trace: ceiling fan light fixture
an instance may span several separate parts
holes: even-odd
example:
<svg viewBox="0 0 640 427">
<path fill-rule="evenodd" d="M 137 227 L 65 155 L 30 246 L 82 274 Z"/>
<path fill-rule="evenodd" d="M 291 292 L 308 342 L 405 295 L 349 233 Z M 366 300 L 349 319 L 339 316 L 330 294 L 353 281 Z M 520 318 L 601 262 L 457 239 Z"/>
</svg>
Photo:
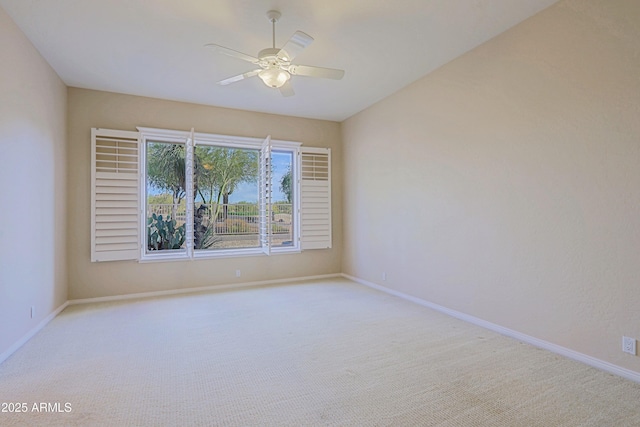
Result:
<svg viewBox="0 0 640 427">
<path fill-rule="evenodd" d="M 306 47 L 314 41 L 313 37 L 301 31 L 296 31 L 282 48 L 276 48 L 275 25 L 281 16 L 280 12 L 272 10 L 267 13 L 267 17 L 272 25 L 272 47 L 260 50 L 257 57 L 249 55 L 212 43 L 205 45 L 220 53 L 243 60 L 259 67 L 247 72 L 218 81 L 218 85 L 225 85 L 243 80 L 257 75 L 268 87 L 280 89 L 280 93 L 286 97 L 294 95 L 294 91 L 288 83 L 292 75 L 326 78 L 338 80 L 342 78 L 344 74 L 343 70 L 334 69 L 294 64 L 292 62 Z"/>
<path fill-rule="evenodd" d="M 279 68 L 268 68 L 259 72 L 258 75 L 267 86 L 274 88 L 279 88 L 283 86 L 290 78 L 290 74 L 286 71 Z"/>
</svg>

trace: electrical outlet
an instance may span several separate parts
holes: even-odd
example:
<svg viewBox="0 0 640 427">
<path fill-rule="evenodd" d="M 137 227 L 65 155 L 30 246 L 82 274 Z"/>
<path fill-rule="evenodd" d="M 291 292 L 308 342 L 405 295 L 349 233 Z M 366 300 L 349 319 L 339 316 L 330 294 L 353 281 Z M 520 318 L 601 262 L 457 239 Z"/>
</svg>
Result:
<svg viewBox="0 0 640 427">
<path fill-rule="evenodd" d="M 635 356 L 636 354 L 636 340 L 633 338 L 623 336 L 623 352 L 631 354 Z"/>
<path fill-rule="evenodd" d="M 386 272 L 383 272 L 382 275 L 382 280 L 385 281 L 386 281 L 387 277 L 387 276 Z"/>
<path fill-rule="evenodd" d="M 30 318 L 33 319 L 35 314 L 35 306 L 31 306 L 30 311 Z"/>
<path fill-rule="evenodd" d="M 241 277 L 241 270 L 236 270 L 236 277 Z"/>
</svg>

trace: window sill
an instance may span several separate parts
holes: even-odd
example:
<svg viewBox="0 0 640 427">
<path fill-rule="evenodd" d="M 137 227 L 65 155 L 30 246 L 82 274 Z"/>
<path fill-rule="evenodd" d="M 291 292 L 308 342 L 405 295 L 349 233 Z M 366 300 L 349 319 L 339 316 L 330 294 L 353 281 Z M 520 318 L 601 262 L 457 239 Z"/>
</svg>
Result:
<svg viewBox="0 0 640 427">
<path fill-rule="evenodd" d="M 266 256 L 262 249 L 258 248 L 252 248 L 248 249 L 224 250 L 206 250 L 195 252 L 191 258 L 186 253 L 145 255 L 138 261 L 142 263 L 171 262 L 176 261 L 185 261 L 211 259 L 224 258 L 252 257 L 259 256 Z M 301 253 L 301 248 L 293 247 L 291 248 L 276 248 L 272 250 L 270 255 L 291 254 Z"/>
<path fill-rule="evenodd" d="M 185 253 L 179 253 L 169 254 L 165 253 L 159 254 L 161 253 L 155 253 L 152 255 L 144 255 L 137 261 L 140 263 L 151 263 L 164 262 L 183 261 L 187 261 L 191 258 Z"/>
</svg>

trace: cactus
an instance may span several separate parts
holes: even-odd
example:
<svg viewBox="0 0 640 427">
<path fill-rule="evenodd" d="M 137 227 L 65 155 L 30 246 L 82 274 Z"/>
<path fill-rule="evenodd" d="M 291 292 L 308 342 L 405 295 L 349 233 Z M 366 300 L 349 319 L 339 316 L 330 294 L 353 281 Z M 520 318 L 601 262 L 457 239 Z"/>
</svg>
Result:
<svg viewBox="0 0 640 427">
<path fill-rule="evenodd" d="M 154 213 L 151 218 L 148 218 L 147 225 L 147 240 L 148 250 L 152 251 L 157 250 L 176 249 L 180 249 L 184 243 L 186 232 L 186 225 L 184 224 L 176 228 L 176 221 L 169 216 L 167 216 L 164 220 L 162 215 L 157 215 Z"/>
</svg>

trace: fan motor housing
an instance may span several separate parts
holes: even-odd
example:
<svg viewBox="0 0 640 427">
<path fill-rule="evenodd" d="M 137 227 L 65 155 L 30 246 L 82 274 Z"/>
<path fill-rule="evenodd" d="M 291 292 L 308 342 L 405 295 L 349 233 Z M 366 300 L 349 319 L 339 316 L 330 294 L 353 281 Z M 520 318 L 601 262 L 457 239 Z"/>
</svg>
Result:
<svg viewBox="0 0 640 427">
<path fill-rule="evenodd" d="M 282 49 L 276 48 L 268 48 L 261 50 L 258 54 L 258 58 L 262 60 L 263 59 L 271 59 L 271 58 L 275 59 L 275 58 L 280 51 Z"/>
</svg>

